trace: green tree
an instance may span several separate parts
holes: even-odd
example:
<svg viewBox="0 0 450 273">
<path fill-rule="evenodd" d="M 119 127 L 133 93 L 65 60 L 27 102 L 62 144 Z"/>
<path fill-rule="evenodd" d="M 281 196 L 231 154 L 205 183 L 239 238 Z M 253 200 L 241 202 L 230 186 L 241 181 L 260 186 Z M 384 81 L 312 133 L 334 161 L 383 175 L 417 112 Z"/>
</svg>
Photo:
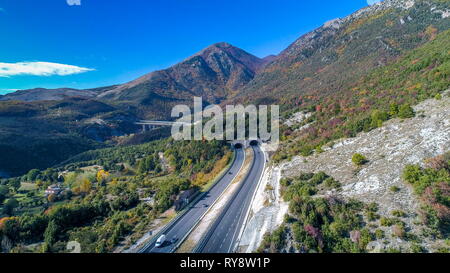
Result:
<svg viewBox="0 0 450 273">
<path fill-rule="evenodd" d="M 8 187 L 4 185 L 0 185 L 0 204 L 2 204 L 8 195 L 9 193 L 9 189 Z"/>
<path fill-rule="evenodd" d="M 371 125 L 373 128 L 377 128 L 382 126 L 383 122 L 388 120 L 389 118 L 389 114 L 386 112 L 376 110 L 372 112 L 371 117 L 372 122 Z"/>
<path fill-rule="evenodd" d="M 400 106 L 398 116 L 403 119 L 415 117 L 415 113 L 413 109 L 410 105 L 411 104 L 404 104 Z"/>
<path fill-rule="evenodd" d="M 397 103 L 393 103 L 391 104 L 390 105 L 390 110 L 389 114 L 392 116 L 397 116 L 399 111 L 399 107 Z"/>
<path fill-rule="evenodd" d="M 12 215 L 14 211 L 14 209 L 18 207 L 19 206 L 19 202 L 15 199 L 13 198 L 9 198 L 4 204 L 4 213 L 8 215 Z"/>
<path fill-rule="evenodd" d="M 32 181 L 36 180 L 39 175 L 40 175 L 40 171 L 37 169 L 33 169 L 29 171 L 27 175 L 27 179 L 28 181 Z"/>
<path fill-rule="evenodd" d="M 357 166 L 361 166 L 367 163 L 368 161 L 365 156 L 362 155 L 358 153 L 357 153 L 352 156 L 352 162 Z"/>
<path fill-rule="evenodd" d="M 11 178 L 13 179 L 9 179 L 8 185 L 14 189 L 14 191 L 17 191 L 21 186 L 21 182 L 19 178 Z"/>
<path fill-rule="evenodd" d="M 51 220 L 48 225 L 44 233 L 44 240 L 46 244 L 50 246 L 54 244 L 57 240 L 58 226 L 55 222 L 54 220 Z"/>
</svg>

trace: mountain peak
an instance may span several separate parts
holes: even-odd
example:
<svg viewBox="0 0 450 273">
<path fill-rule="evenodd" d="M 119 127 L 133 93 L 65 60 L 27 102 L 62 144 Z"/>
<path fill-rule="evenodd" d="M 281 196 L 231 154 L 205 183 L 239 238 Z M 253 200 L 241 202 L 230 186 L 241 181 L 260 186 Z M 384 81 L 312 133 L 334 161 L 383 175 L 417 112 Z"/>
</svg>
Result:
<svg viewBox="0 0 450 273">
<path fill-rule="evenodd" d="M 229 43 L 225 42 L 219 42 L 217 43 L 216 43 L 210 46 L 211 47 L 222 48 L 222 49 L 224 48 L 235 47 Z"/>
<path fill-rule="evenodd" d="M 181 101 L 191 101 L 193 96 L 200 96 L 210 103 L 217 103 L 231 96 L 253 79 L 256 74 L 268 62 L 226 42 L 221 42 L 213 44 L 181 62 L 167 69 L 150 73 L 130 82 L 117 87 L 100 95 L 100 97 L 120 103 L 131 104 L 148 107 L 164 104 L 170 105 L 174 100 Z"/>
</svg>

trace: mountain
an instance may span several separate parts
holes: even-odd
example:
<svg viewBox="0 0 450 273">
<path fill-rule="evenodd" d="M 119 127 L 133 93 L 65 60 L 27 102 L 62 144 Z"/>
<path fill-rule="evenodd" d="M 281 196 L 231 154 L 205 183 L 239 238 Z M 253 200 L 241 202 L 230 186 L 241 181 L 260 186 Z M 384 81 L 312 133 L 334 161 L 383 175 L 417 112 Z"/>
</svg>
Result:
<svg viewBox="0 0 450 273">
<path fill-rule="evenodd" d="M 114 87 L 103 87 L 101 88 L 89 89 L 83 90 L 68 88 L 48 89 L 42 88 L 38 88 L 26 90 L 21 90 L 8 94 L 0 96 L 0 101 L 22 101 L 26 102 L 41 101 L 56 101 L 74 97 L 83 98 L 94 98 L 104 91 Z"/>
<path fill-rule="evenodd" d="M 316 96 L 318 100 L 332 94 L 336 94 L 348 91 L 358 79 L 372 70 L 389 64 L 407 52 L 420 46 L 430 41 L 439 33 L 450 28 L 450 2 L 437 0 L 385 0 L 385 1 L 363 9 L 345 18 L 340 18 L 327 22 L 321 27 L 302 36 L 281 53 L 273 62 L 268 65 L 245 87 L 236 99 L 242 102 L 267 103 L 277 102 L 290 109 L 301 103 L 305 97 Z"/>
<path fill-rule="evenodd" d="M 132 124 L 137 118 L 110 105 L 95 100 L 82 98 L 70 98 L 59 101 L 37 101 L 33 102 L 11 101 L 0 101 L 0 172 L 13 176 L 22 174 L 33 168 L 45 169 L 81 152 L 106 146 L 105 142 L 113 137 L 128 134 L 137 131 L 138 127 Z"/>
<path fill-rule="evenodd" d="M 178 104 L 192 104 L 193 96 L 202 97 L 208 103 L 218 103 L 227 98 L 234 95 L 246 85 L 271 59 L 261 59 L 227 43 L 217 43 L 188 58 L 180 63 L 167 69 L 150 73 L 128 83 L 116 87 L 99 95 L 99 99 L 115 104 L 132 111 L 139 116 L 147 118 L 169 117 L 172 106 Z"/>
<path fill-rule="evenodd" d="M 38 88 L 29 90 L 21 90 L 0 97 L 0 101 L 26 101 L 24 102 L 59 100 L 76 97 L 86 99 L 93 99 L 110 104 L 140 117 L 148 119 L 157 119 L 170 118 L 170 109 L 177 104 L 192 104 L 194 96 L 203 97 L 204 101 L 209 104 L 218 103 L 237 94 L 247 83 L 251 81 L 262 68 L 277 57 L 272 55 L 261 59 L 227 43 L 222 42 L 212 45 L 187 59 L 167 69 L 152 72 L 130 82 L 124 84 L 93 89 L 80 90 L 67 88 L 53 89 Z"/>
<path fill-rule="evenodd" d="M 81 152 L 105 146 L 105 142 L 115 137 L 127 135 L 137 132 L 140 128 L 133 123 L 142 118 L 155 119 L 170 118 L 171 108 L 177 104 L 192 104 L 194 95 L 202 97 L 209 103 L 216 103 L 236 93 L 258 73 L 269 61 L 254 56 L 227 43 L 218 43 L 207 48 L 180 63 L 165 70 L 156 71 L 122 85 L 83 90 L 65 88 L 57 89 L 36 89 L 19 91 L 0 97 L 0 172 L 15 176 L 34 168 L 45 169 Z M 164 130 L 147 134 L 142 137 L 134 137 L 120 142 L 134 142 L 140 139 L 152 139 L 168 134 Z M 26 164 L 20 164 L 25 159 Z"/>
<path fill-rule="evenodd" d="M 378 4 L 361 10 L 345 18 L 329 21 L 319 28 L 302 36 L 279 55 L 273 62 L 269 64 L 233 99 L 233 103 L 280 104 L 283 116 L 288 118 L 291 114 L 307 112 L 310 118 L 295 128 L 282 127 L 283 145 L 274 157 L 275 161 L 282 161 L 299 154 L 306 156 L 321 150 L 324 145 L 344 137 L 353 137 L 358 133 L 376 128 L 387 118 L 396 115 L 395 107 L 414 105 L 426 99 L 434 97 L 450 87 L 450 61 L 449 57 L 450 31 L 450 1 L 430 0 L 387 0 Z"/>
<path fill-rule="evenodd" d="M 115 86 L 84 90 L 65 89 L 51 90 L 38 89 L 17 92 L 0 98 L 0 114 L 0 151 L 0 161 L 10 166 L 21 166 L 19 156 L 15 162 L 9 161 L 11 154 L 30 154 L 30 158 L 46 157 L 47 161 L 29 160 L 31 165 L 12 171 L 1 164 L 3 172 L 21 173 L 34 165 L 40 168 L 51 166 L 66 157 L 80 152 L 76 147 L 90 149 L 115 137 L 137 132 L 139 128 L 132 123 L 139 119 L 169 119 L 172 106 L 179 104 L 192 105 L 193 96 L 202 96 L 206 103 L 227 103 L 280 104 L 284 115 L 297 111 L 311 111 L 315 122 L 308 130 L 295 133 L 289 130 L 283 130 L 283 138 L 292 139 L 291 146 L 283 148 L 276 156 L 281 159 L 300 153 L 306 154 L 332 140 L 353 135 L 370 116 L 372 110 L 387 111 L 390 103 L 415 103 L 449 87 L 447 38 L 450 25 L 450 2 L 439 0 L 386 0 L 380 3 L 361 10 L 345 18 L 340 18 L 327 22 L 321 27 L 302 36 L 279 55 L 261 59 L 227 43 L 215 44 L 167 69 L 153 72 L 127 83 Z M 83 145 L 64 146 L 71 148 L 61 153 L 54 152 L 62 147 L 66 141 L 54 141 L 55 137 L 75 143 L 83 139 Z M 37 151 L 45 151 L 43 157 Z"/>
</svg>

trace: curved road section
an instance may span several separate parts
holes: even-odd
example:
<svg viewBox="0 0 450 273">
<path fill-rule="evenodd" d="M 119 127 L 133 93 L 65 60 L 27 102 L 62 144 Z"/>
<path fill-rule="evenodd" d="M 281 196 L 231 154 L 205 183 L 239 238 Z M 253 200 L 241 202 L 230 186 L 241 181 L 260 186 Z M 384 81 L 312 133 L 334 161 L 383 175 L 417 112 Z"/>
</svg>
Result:
<svg viewBox="0 0 450 273">
<path fill-rule="evenodd" d="M 155 241 L 159 238 L 153 238 L 148 245 L 147 245 L 142 249 L 141 253 L 170 253 L 175 251 L 175 248 L 179 241 L 185 237 L 197 223 L 209 208 L 217 199 L 236 176 L 239 172 L 244 162 L 245 156 L 243 149 L 236 149 L 236 157 L 231 167 L 223 177 L 199 200 L 182 216 L 173 223 L 171 225 L 164 233 L 166 235 L 167 241 L 162 247 L 155 247 Z"/>
<path fill-rule="evenodd" d="M 227 205 L 221 214 L 213 224 L 208 232 L 196 248 L 196 252 L 205 253 L 230 253 L 234 251 L 234 248 L 240 234 L 239 234 L 245 220 L 247 212 L 251 204 L 251 200 L 263 173 L 265 162 L 264 152 L 257 146 L 252 146 L 254 154 L 254 158 L 250 172 L 241 186 Z"/>
</svg>

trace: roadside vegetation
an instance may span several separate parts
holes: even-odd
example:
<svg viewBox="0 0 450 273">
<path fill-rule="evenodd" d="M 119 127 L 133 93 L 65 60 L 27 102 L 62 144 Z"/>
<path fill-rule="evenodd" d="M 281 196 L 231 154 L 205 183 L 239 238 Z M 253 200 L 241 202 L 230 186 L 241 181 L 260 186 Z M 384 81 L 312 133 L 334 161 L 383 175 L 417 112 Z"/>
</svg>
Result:
<svg viewBox="0 0 450 273">
<path fill-rule="evenodd" d="M 403 174 L 404 180 L 412 186 L 416 195 L 418 195 L 422 203 L 421 214 L 422 221 L 430 228 L 433 235 L 440 238 L 449 239 L 450 231 L 450 152 L 427 160 L 425 168 L 418 165 L 410 165 L 405 168 Z"/>
<path fill-rule="evenodd" d="M 87 152 L 70 159 L 64 165 L 42 171 L 36 169 L 30 170 L 25 176 L 0 180 L 0 237 L 2 241 L 2 251 L 10 252 L 65 252 L 68 241 L 76 241 L 80 243 L 82 252 L 111 252 L 131 234 L 144 234 L 152 222 L 158 219 L 174 206 L 180 193 L 190 189 L 195 194 L 203 186 L 215 178 L 228 164 L 232 157 L 232 153 L 224 142 L 176 142 L 170 139 L 166 139 L 141 145 L 112 148 Z"/>
<path fill-rule="evenodd" d="M 363 212 L 370 207 L 356 200 L 345 201 L 335 197 L 320 197 L 316 196 L 321 190 L 340 189 L 340 183 L 322 172 L 314 174 L 304 174 L 293 179 L 285 178 L 281 180 L 283 198 L 289 202 L 289 213 L 281 227 L 270 234 L 265 235 L 258 252 L 269 252 L 273 253 L 282 252 L 321 253 L 344 253 L 365 252 L 368 243 L 375 239 L 375 234 L 365 227 L 363 219 Z"/>
<path fill-rule="evenodd" d="M 411 106 L 430 98 L 439 98 L 443 96 L 439 93 L 450 87 L 450 31 L 448 30 L 431 37 L 429 42 L 405 55 L 394 62 L 384 67 L 376 69 L 356 82 L 347 86 L 347 91 L 333 94 L 302 96 L 297 99 L 293 99 L 297 105 L 285 105 L 289 113 L 304 112 L 313 114 L 302 125 L 310 124 L 306 129 L 296 131 L 287 126 L 283 126 L 282 131 L 283 148 L 275 154 L 274 159 L 277 163 L 297 155 L 308 156 L 315 152 L 320 152 L 324 146 L 342 138 L 354 137 L 361 132 L 367 132 L 380 127 L 389 119 L 398 118 L 402 119 L 414 117 L 416 114 Z"/>
</svg>

